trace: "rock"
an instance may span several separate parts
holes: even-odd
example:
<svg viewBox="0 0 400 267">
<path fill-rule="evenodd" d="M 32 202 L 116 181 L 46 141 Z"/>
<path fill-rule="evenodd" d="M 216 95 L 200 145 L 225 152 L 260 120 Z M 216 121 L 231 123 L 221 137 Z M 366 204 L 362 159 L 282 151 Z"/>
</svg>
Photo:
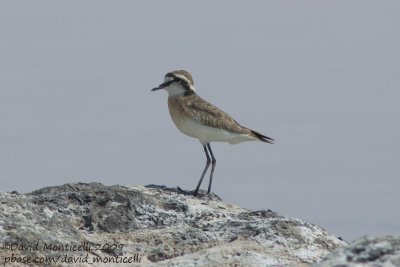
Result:
<svg viewBox="0 0 400 267">
<path fill-rule="evenodd" d="M 371 267 L 396 267 L 400 266 L 400 236 L 369 237 L 367 236 L 353 242 L 347 246 L 339 249 L 328 256 L 318 263 L 313 266 L 318 267 L 329 267 L 333 266 L 348 267 L 356 267 L 360 266 Z"/>
<path fill-rule="evenodd" d="M 97 183 L 79 183 L 44 188 L 28 194 L 8 193 L 0 193 L 0 264 L 8 266 L 173 266 L 307 266 L 319 261 L 332 251 L 345 245 L 345 243 L 318 226 L 301 220 L 282 216 L 270 210 L 253 211 L 224 203 L 216 194 L 205 195 L 202 190 L 198 197 L 186 195 L 176 189 L 153 185 L 143 187 L 107 186 Z"/>
</svg>

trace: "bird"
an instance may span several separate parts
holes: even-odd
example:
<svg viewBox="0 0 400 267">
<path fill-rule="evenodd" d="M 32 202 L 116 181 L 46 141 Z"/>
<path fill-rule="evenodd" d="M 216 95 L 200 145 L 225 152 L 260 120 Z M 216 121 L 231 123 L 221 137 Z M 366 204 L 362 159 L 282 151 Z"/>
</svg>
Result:
<svg viewBox="0 0 400 267">
<path fill-rule="evenodd" d="M 174 70 L 165 74 L 163 83 L 150 91 L 165 90 L 168 94 L 168 106 L 170 115 L 177 128 L 185 135 L 198 139 L 203 147 L 206 157 L 206 163 L 197 186 L 193 192 L 193 196 L 197 196 L 204 177 L 211 163 L 211 169 L 207 194 L 210 194 L 216 162 L 210 143 L 213 142 L 227 142 L 231 144 L 236 144 L 247 141 L 261 141 L 269 144 L 273 144 L 275 140 L 256 131 L 243 126 L 222 110 L 197 95 L 192 76 L 187 70 Z M 183 190 L 178 187 L 181 192 Z"/>
</svg>

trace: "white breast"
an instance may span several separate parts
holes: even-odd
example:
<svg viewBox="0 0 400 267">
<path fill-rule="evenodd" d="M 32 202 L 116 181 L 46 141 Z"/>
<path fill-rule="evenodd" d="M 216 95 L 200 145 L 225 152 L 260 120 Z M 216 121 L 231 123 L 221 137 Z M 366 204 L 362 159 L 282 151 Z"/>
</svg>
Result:
<svg viewBox="0 0 400 267">
<path fill-rule="evenodd" d="M 228 142 L 231 144 L 235 144 L 246 141 L 255 141 L 256 139 L 248 135 L 240 134 L 229 132 L 223 129 L 215 128 L 204 125 L 193 119 L 187 117 L 181 116 L 175 113 L 170 113 L 172 119 L 179 130 L 186 135 L 196 138 L 203 144 L 210 142 Z"/>
</svg>

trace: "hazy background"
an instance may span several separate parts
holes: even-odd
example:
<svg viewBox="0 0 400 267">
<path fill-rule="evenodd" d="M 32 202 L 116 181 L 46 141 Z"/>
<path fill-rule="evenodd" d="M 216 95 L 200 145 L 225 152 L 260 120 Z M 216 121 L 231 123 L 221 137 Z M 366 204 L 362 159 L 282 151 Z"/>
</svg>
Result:
<svg viewBox="0 0 400 267">
<path fill-rule="evenodd" d="M 156 184 L 194 189 L 205 163 L 205 157 L 199 141 L 183 135 L 176 129 L 169 117 L 166 92 L 150 92 L 151 88 L 161 83 L 166 72 L 176 69 L 188 69 L 193 75 L 198 94 L 226 111 L 242 124 L 276 139 L 276 145 L 252 142 L 235 145 L 212 143 L 217 162 L 213 190 L 226 202 L 252 209 L 271 209 L 284 215 L 298 217 L 320 225 L 338 236 L 351 240 L 365 234 L 378 235 L 400 233 L 400 156 L 400 1 L 392 1 L 196 1 L 0 1 L 0 191 L 28 192 L 46 186 L 75 182 L 100 182 L 105 184 L 137 185 Z M 207 188 L 208 176 L 202 187 Z"/>
</svg>

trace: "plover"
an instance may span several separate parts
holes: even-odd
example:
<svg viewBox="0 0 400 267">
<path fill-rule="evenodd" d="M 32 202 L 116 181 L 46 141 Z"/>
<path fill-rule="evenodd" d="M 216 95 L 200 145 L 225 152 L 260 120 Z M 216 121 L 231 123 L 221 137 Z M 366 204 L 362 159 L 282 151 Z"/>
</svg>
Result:
<svg viewBox="0 0 400 267">
<path fill-rule="evenodd" d="M 225 112 L 198 96 L 195 89 L 193 79 L 190 73 L 184 70 L 175 70 L 166 74 L 164 78 L 164 82 L 150 91 L 165 89 L 168 93 L 168 104 L 170 116 L 178 129 L 184 134 L 199 140 L 203 147 L 207 160 L 199 181 L 193 193 L 195 197 L 198 193 L 199 189 L 211 162 L 212 165 L 207 194 L 211 191 L 212 180 L 216 164 L 216 160 L 211 149 L 210 142 L 227 142 L 231 144 L 235 144 L 247 141 L 261 141 L 266 143 L 273 144 L 274 139 L 266 136 L 258 132 L 245 127 L 241 125 Z"/>
</svg>

